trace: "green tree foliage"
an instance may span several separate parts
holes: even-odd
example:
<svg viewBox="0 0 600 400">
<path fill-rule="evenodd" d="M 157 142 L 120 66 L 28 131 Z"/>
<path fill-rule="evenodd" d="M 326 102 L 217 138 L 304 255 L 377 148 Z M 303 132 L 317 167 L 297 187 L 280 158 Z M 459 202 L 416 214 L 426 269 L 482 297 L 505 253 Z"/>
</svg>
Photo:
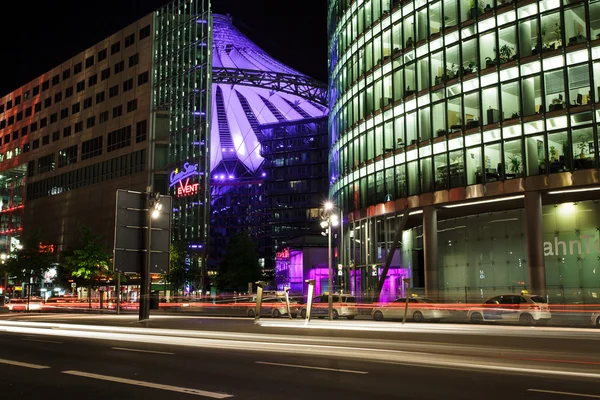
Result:
<svg viewBox="0 0 600 400">
<path fill-rule="evenodd" d="M 52 257 L 50 253 L 40 251 L 40 231 L 35 231 L 32 235 L 25 238 L 22 244 L 22 248 L 18 250 L 10 257 L 5 261 L 4 268 L 9 277 L 15 282 L 23 282 L 28 283 L 32 281 L 35 282 L 43 278 L 44 273 L 50 269 L 52 264 Z"/>
<path fill-rule="evenodd" d="M 227 247 L 225 256 L 219 267 L 219 274 L 216 281 L 217 287 L 221 290 L 226 290 L 247 291 L 249 281 L 253 283 L 261 279 L 262 273 L 255 244 L 251 239 L 248 232 L 242 232 L 237 235 L 232 237 Z"/>
<path fill-rule="evenodd" d="M 172 243 L 170 247 L 170 268 L 168 273 L 164 275 L 164 279 L 171 285 L 171 289 L 175 291 L 182 290 L 191 279 L 191 275 L 186 264 L 186 256 L 187 256 L 185 244 L 179 242 L 177 243 Z"/>
<path fill-rule="evenodd" d="M 110 255 L 100 243 L 99 238 L 86 225 L 80 225 L 80 239 L 77 245 L 66 251 L 64 265 L 64 269 L 66 273 L 84 284 L 88 287 L 88 295 L 91 307 L 91 292 L 92 288 L 97 288 L 101 279 L 106 278 L 110 275 L 109 269 L 110 259 Z"/>
</svg>

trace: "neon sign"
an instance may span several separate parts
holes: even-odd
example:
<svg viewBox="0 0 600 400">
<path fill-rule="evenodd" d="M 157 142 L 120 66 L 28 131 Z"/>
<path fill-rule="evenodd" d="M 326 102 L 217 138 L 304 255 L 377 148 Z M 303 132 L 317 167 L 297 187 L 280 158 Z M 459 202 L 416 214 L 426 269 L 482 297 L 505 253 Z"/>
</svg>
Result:
<svg viewBox="0 0 600 400">
<path fill-rule="evenodd" d="M 186 184 L 189 182 L 189 178 L 193 176 L 199 176 L 198 168 L 198 164 L 190 164 L 186 162 L 183 166 L 183 169 L 180 171 L 178 168 L 171 172 L 170 179 L 170 188 L 181 182 L 185 179 L 187 179 Z M 197 183 L 196 188 L 197 190 Z"/>
<path fill-rule="evenodd" d="M 181 180 L 177 182 L 179 185 L 177 188 L 177 197 L 182 197 L 195 195 L 198 193 L 198 189 L 199 183 L 194 183 L 192 184 L 189 182 L 190 178 L 187 178 L 185 182 L 185 183 Z"/>
<path fill-rule="evenodd" d="M 290 255 L 289 248 L 286 248 L 282 250 L 284 251 L 278 252 L 276 252 L 276 259 L 281 260 L 290 258 Z"/>
</svg>

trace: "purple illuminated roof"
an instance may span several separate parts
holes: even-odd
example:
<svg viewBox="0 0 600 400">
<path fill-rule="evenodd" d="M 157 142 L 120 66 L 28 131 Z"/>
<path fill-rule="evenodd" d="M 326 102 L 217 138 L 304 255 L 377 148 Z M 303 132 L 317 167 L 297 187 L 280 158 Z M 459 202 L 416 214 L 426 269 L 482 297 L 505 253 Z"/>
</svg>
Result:
<svg viewBox="0 0 600 400">
<path fill-rule="evenodd" d="M 213 14 L 213 90 L 211 146 L 211 172 L 239 177 L 244 172 L 255 175 L 264 161 L 260 154 L 262 136 L 260 125 L 327 116 L 327 108 L 310 98 L 283 91 L 273 90 L 273 79 L 280 75 L 289 80 L 296 78 L 304 84 L 303 93 L 310 93 L 310 87 L 306 88 L 310 78 L 272 58 L 233 26 L 230 16 Z"/>
</svg>

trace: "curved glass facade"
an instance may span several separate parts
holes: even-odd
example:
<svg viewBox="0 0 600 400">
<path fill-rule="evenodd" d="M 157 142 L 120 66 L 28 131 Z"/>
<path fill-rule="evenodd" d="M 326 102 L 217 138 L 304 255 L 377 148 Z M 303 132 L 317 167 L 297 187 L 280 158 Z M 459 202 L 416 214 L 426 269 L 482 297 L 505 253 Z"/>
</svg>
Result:
<svg viewBox="0 0 600 400">
<path fill-rule="evenodd" d="M 597 168 L 600 83 L 600 2 L 547 1 L 529 2 L 506 2 L 459 0 L 397 2 L 389 0 L 330 1 L 329 7 L 331 136 L 332 150 L 331 165 L 332 193 L 345 211 L 359 210 L 385 201 L 443 190 L 517 178 Z"/>
</svg>

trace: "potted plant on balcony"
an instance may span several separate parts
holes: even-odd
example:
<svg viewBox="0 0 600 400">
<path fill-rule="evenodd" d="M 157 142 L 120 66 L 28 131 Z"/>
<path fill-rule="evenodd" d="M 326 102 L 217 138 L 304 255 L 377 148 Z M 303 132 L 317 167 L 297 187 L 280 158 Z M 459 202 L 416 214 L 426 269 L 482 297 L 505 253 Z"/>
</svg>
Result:
<svg viewBox="0 0 600 400">
<path fill-rule="evenodd" d="M 486 68 L 490 68 L 495 66 L 495 61 L 490 58 L 492 57 L 487 57 L 485 58 L 486 64 Z"/>
<path fill-rule="evenodd" d="M 500 61 L 501 63 L 505 63 L 512 59 L 511 58 L 511 57 L 513 53 L 513 48 L 510 47 L 506 44 L 502 45 L 499 50 L 500 56 Z"/>
<path fill-rule="evenodd" d="M 520 174 L 522 170 L 522 160 L 520 155 L 518 154 L 513 154 L 509 156 L 509 170 L 516 176 Z"/>
</svg>

